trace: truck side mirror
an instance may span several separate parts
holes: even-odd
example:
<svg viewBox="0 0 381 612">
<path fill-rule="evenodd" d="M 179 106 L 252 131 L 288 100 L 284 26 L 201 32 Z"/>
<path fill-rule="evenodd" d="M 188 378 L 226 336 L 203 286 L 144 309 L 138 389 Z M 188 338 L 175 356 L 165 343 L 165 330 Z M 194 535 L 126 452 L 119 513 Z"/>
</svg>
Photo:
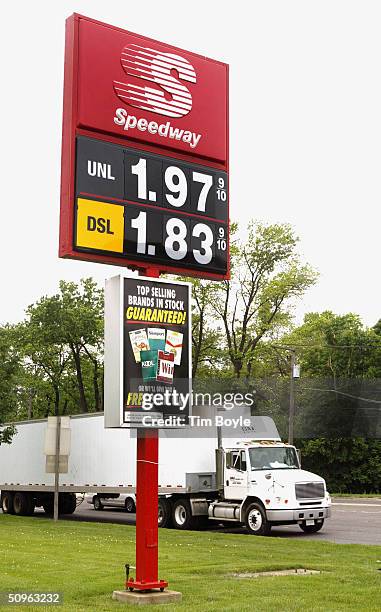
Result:
<svg viewBox="0 0 381 612">
<path fill-rule="evenodd" d="M 296 449 L 297 454 L 298 458 L 299 466 L 301 469 L 302 463 L 301 458 L 302 460 L 301 451 L 300 449 Z"/>
</svg>

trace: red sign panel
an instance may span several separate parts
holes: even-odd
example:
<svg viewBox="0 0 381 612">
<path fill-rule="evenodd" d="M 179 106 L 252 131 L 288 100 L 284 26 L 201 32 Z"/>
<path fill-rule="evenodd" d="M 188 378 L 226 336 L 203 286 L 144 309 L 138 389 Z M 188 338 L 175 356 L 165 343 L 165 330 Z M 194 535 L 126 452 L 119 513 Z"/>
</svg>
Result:
<svg viewBox="0 0 381 612">
<path fill-rule="evenodd" d="M 84 19 L 79 19 L 79 47 L 78 52 L 80 76 L 78 87 L 78 126 L 110 133 L 120 137 L 126 137 L 190 153 L 224 163 L 227 156 L 227 111 L 226 88 L 227 69 L 225 65 L 170 46 Z"/>
<path fill-rule="evenodd" d="M 67 19 L 66 40 L 61 202 L 60 256 L 141 268 L 155 267 L 163 271 L 213 278 L 226 278 L 228 274 L 228 102 L 227 93 L 228 65 L 77 15 Z"/>
</svg>

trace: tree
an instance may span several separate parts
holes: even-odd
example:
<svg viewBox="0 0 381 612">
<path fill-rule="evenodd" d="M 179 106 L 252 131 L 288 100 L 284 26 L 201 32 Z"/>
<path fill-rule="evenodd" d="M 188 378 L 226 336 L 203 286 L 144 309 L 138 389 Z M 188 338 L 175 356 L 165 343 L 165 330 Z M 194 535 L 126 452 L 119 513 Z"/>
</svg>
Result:
<svg viewBox="0 0 381 612">
<path fill-rule="evenodd" d="M 380 384 L 379 377 L 381 344 L 375 329 L 366 329 L 358 315 L 351 313 L 339 315 L 326 311 L 322 313 L 310 313 L 305 316 L 303 324 L 282 338 L 281 344 L 293 347 L 296 351 L 302 375 L 296 386 L 297 390 L 296 405 L 296 428 L 305 468 L 324 475 L 331 490 L 347 492 L 369 492 L 378 491 L 381 484 L 381 444 L 379 438 L 381 432 L 380 409 Z"/>
<path fill-rule="evenodd" d="M 375 378 L 377 358 L 380 354 L 381 343 L 374 331 L 364 327 L 359 316 L 352 313 L 337 315 L 328 310 L 322 313 L 310 313 L 305 316 L 303 324 L 284 337 L 281 344 L 295 348 L 302 375 L 297 387 L 297 413 L 296 424 L 300 434 L 311 436 L 342 437 L 355 435 L 375 436 L 378 426 L 380 384 Z"/>
<path fill-rule="evenodd" d="M 102 365 L 103 343 L 103 291 L 97 287 L 93 279 L 83 279 L 79 285 L 61 281 L 59 292 L 52 296 L 45 296 L 27 308 L 25 321 L 14 327 L 13 331 L 15 348 L 20 360 L 18 377 L 16 418 L 46 417 L 50 414 L 66 414 L 102 410 L 103 400 L 103 369 Z"/>
<path fill-rule="evenodd" d="M 221 320 L 225 334 L 228 355 L 236 377 L 239 378 L 243 372 L 249 377 L 252 373 L 256 351 L 260 342 L 289 327 L 291 320 L 291 309 L 294 301 L 316 282 L 317 274 L 309 265 L 301 263 L 296 252 L 297 239 L 289 225 L 285 224 L 268 225 L 253 222 L 249 224 L 247 240 L 244 242 L 237 240 L 231 253 L 231 280 L 216 284 L 212 305 L 214 311 Z"/>
<path fill-rule="evenodd" d="M 372 352 L 371 363 L 371 374 L 375 377 L 381 378 L 381 319 L 379 319 L 377 323 L 373 326 L 372 330 L 373 334 L 373 338 L 375 341 L 375 346 Z"/>
<path fill-rule="evenodd" d="M 93 385 L 95 412 L 102 409 L 102 395 L 100 389 L 100 381 L 102 372 L 100 356 L 103 348 L 103 324 L 104 302 L 103 291 L 99 289 L 93 279 L 81 279 L 80 287 L 74 283 L 60 282 L 60 291 L 59 300 L 61 308 L 60 320 L 62 336 L 69 346 L 71 351 L 76 371 L 79 395 L 81 412 L 88 412 L 88 405 L 83 378 L 83 358 L 87 358 L 93 366 Z"/>
<path fill-rule="evenodd" d="M 322 438 L 302 441 L 301 445 L 304 468 L 323 475 L 327 482 L 328 490 L 332 492 L 355 493 L 376 493 L 381 491 L 381 440 L 368 440 L 360 437 L 346 438 L 339 438 L 333 439 Z"/>
<path fill-rule="evenodd" d="M 218 353 L 221 349 L 222 344 L 221 331 L 219 327 L 212 322 L 213 316 L 212 302 L 214 295 L 214 288 L 212 282 L 193 278 L 189 279 L 185 279 L 191 282 L 192 290 L 192 378 L 195 379 L 201 368 L 206 365 L 208 369 L 218 361 Z"/>
<path fill-rule="evenodd" d="M 11 420 L 16 411 L 17 401 L 17 382 L 20 366 L 20 360 L 16 350 L 14 349 L 13 340 L 13 330 L 12 326 L 7 325 L 0 328 L 0 445 L 4 443 L 10 443 L 13 435 L 15 431 L 13 426 L 2 426 L 6 421 Z"/>
<path fill-rule="evenodd" d="M 59 305 L 56 299 L 43 298 L 40 302 L 28 308 L 29 319 L 19 325 L 17 329 L 18 341 L 20 353 L 23 357 L 24 370 L 28 378 L 36 382 L 40 379 L 47 381 L 52 392 L 52 397 L 48 390 L 47 395 L 47 413 L 43 416 L 49 416 L 51 399 L 54 405 L 53 414 L 57 416 L 60 414 L 60 404 L 62 397 L 62 389 L 70 354 L 66 345 L 61 336 L 59 325 L 54 324 L 59 321 Z"/>
<path fill-rule="evenodd" d="M 365 328 L 359 316 L 352 313 L 337 315 L 330 311 L 325 311 L 321 313 L 309 313 L 305 315 L 303 324 L 282 340 L 298 348 L 299 359 L 307 375 L 332 378 L 334 386 L 338 378 L 368 378 L 374 376 L 375 358 L 381 345 L 381 340 L 377 335 L 374 329 Z"/>
<path fill-rule="evenodd" d="M 55 402 L 56 410 L 59 402 L 59 388 L 62 384 L 62 380 L 70 359 L 76 375 L 80 412 L 89 412 L 89 402 L 85 389 L 83 369 L 86 361 L 90 362 L 93 370 L 92 381 L 95 407 L 96 411 L 101 409 L 102 402 L 100 389 L 101 365 L 101 355 L 103 336 L 103 293 L 92 279 L 82 279 L 79 286 L 72 282 L 61 281 L 59 285 L 60 289 L 59 293 L 49 297 L 45 296 L 26 310 L 29 320 L 24 331 L 33 335 L 34 347 L 39 346 L 39 352 L 30 348 L 29 353 L 33 363 L 45 369 L 45 373 L 49 378 L 54 389 Z"/>
</svg>

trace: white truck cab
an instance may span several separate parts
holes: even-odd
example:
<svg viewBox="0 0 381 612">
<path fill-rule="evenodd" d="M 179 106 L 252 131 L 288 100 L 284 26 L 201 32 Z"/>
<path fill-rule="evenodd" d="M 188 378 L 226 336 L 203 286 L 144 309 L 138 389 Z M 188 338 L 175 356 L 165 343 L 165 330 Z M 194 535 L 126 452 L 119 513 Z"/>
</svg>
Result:
<svg viewBox="0 0 381 612">
<path fill-rule="evenodd" d="M 243 522 L 250 533 L 264 535 L 269 533 L 272 525 L 299 524 L 302 530 L 310 533 L 319 531 L 324 523 L 324 519 L 330 516 L 331 501 L 323 478 L 301 469 L 298 454 L 295 447 L 276 440 L 241 440 L 229 446 L 217 449 L 217 483 L 220 494 L 219 498 L 209 506 L 209 519 Z"/>
</svg>

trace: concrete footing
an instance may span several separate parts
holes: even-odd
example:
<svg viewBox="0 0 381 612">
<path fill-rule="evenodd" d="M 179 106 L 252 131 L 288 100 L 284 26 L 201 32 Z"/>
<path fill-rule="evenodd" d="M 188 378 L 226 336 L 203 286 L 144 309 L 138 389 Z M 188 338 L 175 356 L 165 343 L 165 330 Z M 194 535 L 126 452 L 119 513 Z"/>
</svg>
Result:
<svg viewBox="0 0 381 612">
<path fill-rule="evenodd" d="M 158 591 L 140 592 L 142 591 L 114 591 L 112 597 L 114 600 L 131 605 L 150 605 L 167 604 L 181 601 L 182 597 L 182 593 L 166 589 L 162 592 Z"/>
</svg>

